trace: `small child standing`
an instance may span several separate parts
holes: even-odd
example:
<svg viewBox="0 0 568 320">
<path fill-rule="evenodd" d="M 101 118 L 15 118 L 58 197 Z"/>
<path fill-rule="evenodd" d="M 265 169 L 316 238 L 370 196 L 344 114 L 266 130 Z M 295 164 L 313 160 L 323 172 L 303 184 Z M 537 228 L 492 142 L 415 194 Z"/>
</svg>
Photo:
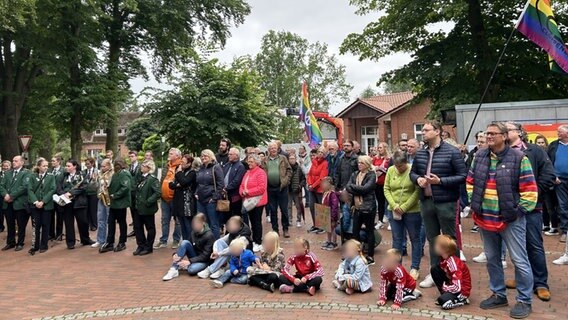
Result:
<svg viewBox="0 0 568 320">
<path fill-rule="evenodd" d="M 431 275 L 441 295 L 437 300 L 438 304 L 445 310 L 452 309 L 468 304 L 471 291 L 471 277 L 470 272 L 466 264 L 456 255 L 458 251 L 456 241 L 451 237 L 447 235 L 440 235 L 436 237 L 435 246 L 435 253 L 441 257 L 440 264 L 431 269 Z"/>
<path fill-rule="evenodd" d="M 341 208 L 340 227 L 339 225 L 340 230 L 340 234 L 343 242 L 353 238 L 353 228 L 351 207 L 352 201 L 352 195 L 346 191 L 342 191 L 340 196 L 341 204 Z"/>
<path fill-rule="evenodd" d="M 340 209 L 339 200 L 334 187 L 332 178 L 328 176 L 323 179 L 321 183 L 322 188 L 324 192 L 322 199 L 322 205 L 326 206 L 330 208 L 330 231 L 332 232 L 327 232 L 327 241 L 322 245 L 321 249 L 330 251 L 338 248 L 337 240 L 337 236 L 334 231 L 338 221 L 339 221 L 339 211 Z"/>
<path fill-rule="evenodd" d="M 248 268 L 248 274 L 250 275 L 249 282 L 249 286 L 255 286 L 273 293 L 276 287 L 278 287 L 280 283 L 279 277 L 285 262 L 285 258 L 281 247 L 278 233 L 271 231 L 264 236 L 263 243 L 263 247 L 264 249 L 260 257 L 255 261 L 256 266 Z"/>
<path fill-rule="evenodd" d="M 237 284 L 248 284 L 248 279 L 247 268 L 251 267 L 257 258 L 252 251 L 246 249 L 247 245 L 240 237 L 230 242 L 229 249 L 231 257 L 229 263 L 230 269 L 225 272 L 222 276 L 215 280 L 211 280 L 211 286 L 218 288 L 222 288 L 225 283 L 229 282 Z"/>
<path fill-rule="evenodd" d="M 414 300 L 421 296 L 421 292 L 416 289 L 416 282 L 401 264 L 402 255 L 399 250 L 394 249 L 390 249 L 385 254 L 381 268 L 380 278 L 381 278 L 379 297 L 377 304 L 380 306 L 385 306 L 387 299 L 392 299 L 393 303 L 391 307 L 394 311 L 400 309 L 402 303 Z"/>
<path fill-rule="evenodd" d="M 308 240 L 301 238 L 299 238 L 294 241 L 294 254 L 289 257 L 282 271 L 282 275 L 280 277 L 280 282 L 283 284 L 279 287 L 281 293 L 304 292 L 313 296 L 320 287 L 322 282 L 322 278 L 324 274 L 324 270 L 319 261 L 314 253 L 310 251 L 310 244 Z M 292 275 L 292 267 L 295 267 L 296 273 Z"/>
<path fill-rule="evenodd" d="M 371 289 L 372 285 L 372 281 L 365 257 L 364 257 L 361 243 L 353 239 L 347 241 L 343 246 L 343 253 L 344 261 L 341 262 L 335 276 L 335 280 L 332 282 L 335 288 L 350 295 L 356 292 L 365 292 Z"/>
</svg>

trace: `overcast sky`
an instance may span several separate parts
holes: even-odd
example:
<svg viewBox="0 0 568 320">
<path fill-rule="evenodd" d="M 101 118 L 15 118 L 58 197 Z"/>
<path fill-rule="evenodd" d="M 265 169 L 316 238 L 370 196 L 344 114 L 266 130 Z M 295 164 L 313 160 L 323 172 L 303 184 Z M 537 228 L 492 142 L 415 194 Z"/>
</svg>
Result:
<svg viewBox="0 0 568 320">
<path fill-rule="evenodd" d="M 356 8 L 349 5 L 348 0 L 247 0 L 252 8 L 251 14 L 247 16 L 243 25 L 232 29 L 232 35 L 223 50 L 213 55 L 224 62 L 229 63 L 236 57 L 248 54 L 255 55 L 259 51 L 261 38 L 270 30 L 281 30 L 293 32 L 307 39 L 311 42 L 320 41 L 328 44 L 330 52 L 338 55 L 339 62 L 346 66 L 347 81 L 354 86 L 351 96 L 353 101 L 368 85 L 374 86 L 382 74 L 405 64 L 411 59 L 408 55 L 400 54 L 387 57 L 378 62 L 365 61 L 361 62 L 352 54 L 339 55 L 339 47 L 348 34 L 355 32 L 361 32 L 366 25 L 378 17 L 378 15 L 359 16 L 355 14 Z M 153 82 L 147 82 L 137 79 L 132 82 L 134 92 L 138 92 L 146 86 L 160 86 Z M 335 115 L 349 103 L 332 106 L 330 112 Z"/>
</svg>

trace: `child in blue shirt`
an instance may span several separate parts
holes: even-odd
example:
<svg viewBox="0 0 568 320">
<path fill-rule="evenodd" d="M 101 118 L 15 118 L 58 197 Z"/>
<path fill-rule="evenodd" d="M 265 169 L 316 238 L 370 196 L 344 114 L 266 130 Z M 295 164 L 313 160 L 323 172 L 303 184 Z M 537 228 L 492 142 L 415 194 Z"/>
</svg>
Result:
<svg viewBox="0 0 568 320">
<path fill-rule="evenodd" d="M 211 280 L 211 286 L 218 288 L 222 288 L 226 282 L 230 282 L 236 284 L 242 284 L 244 285 L 248 283 L 248 279 L 247 268 L 251 267 L 256 260 L 256 257 L 252 251 L 246 249 L 246 243 L 238 237 L 230 243 L 229 248 L 231 257 L 229 263 L 230 269 L 225 272 L 222 276 L 215 280 Z"/>
</svg>

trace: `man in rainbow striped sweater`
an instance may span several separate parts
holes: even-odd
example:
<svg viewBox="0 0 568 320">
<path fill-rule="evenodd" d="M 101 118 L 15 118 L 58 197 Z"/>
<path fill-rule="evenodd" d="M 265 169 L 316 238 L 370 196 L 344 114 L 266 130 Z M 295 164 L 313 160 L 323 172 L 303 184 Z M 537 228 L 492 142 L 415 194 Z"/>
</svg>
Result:
<svg viewBox="0 0 568 320">
<path fill-rule="evenodd" d="M 508 132 L 505 123 L 492 123 L 487 128 L 486 135 L 489 148 L 477 152 L 466 181 L 474 219 L 481 230 L 487 261 L 487 266 L 490 282 L 491 297 L 481 302 L 480 306 L 483 310 L 503 307 L 508 305 L 504 275 L 501 259 L 502 242 L 506 244 L 515 268 L 515 277 L 518 293 L 516 305 L 510 310 L 510 317 L 518 319 L 529 317 L 531 310 L 533 283 L 533 276 L 526 249 L 526 224 L 525 215 L 533 211 L 537 203 L 538 195 L 538 188 L 529 159 L 520 151 L 509 147 L 506 143 Z"/>
</svg>

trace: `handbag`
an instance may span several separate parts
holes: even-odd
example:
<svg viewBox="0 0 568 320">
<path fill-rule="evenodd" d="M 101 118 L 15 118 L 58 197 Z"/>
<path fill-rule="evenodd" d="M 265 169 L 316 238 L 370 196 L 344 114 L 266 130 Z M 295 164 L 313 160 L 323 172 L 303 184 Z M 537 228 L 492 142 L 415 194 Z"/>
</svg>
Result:
<svg viewBox="0 0 568 320">
<path fill-rule="evenodd" d="M 221 199 L 218 199 L 216 205 L 216 211 L 219 212 L 230 212 L 230 202 L 227 198 L 227 194 L 224 192 L 222 192 L 221 197 Z M 214 166 L 213 165 L 212 172 L 215 193 L 217 193 L 216 181 L 214 168 L 216 167 Z"/>
<path fill-rule="evenodd" d="M 258 205 L 262 198 L 262 195 L 258 195 L 260 196 L 246 197 L 244 198 L 243 203 L 243 208 L 244 208 L 246 212 L 250 212 L 252 210 Z M 248 183 L 249 177 L 248 175 L 244 182 L 245 190 Z"/>
</svg>

